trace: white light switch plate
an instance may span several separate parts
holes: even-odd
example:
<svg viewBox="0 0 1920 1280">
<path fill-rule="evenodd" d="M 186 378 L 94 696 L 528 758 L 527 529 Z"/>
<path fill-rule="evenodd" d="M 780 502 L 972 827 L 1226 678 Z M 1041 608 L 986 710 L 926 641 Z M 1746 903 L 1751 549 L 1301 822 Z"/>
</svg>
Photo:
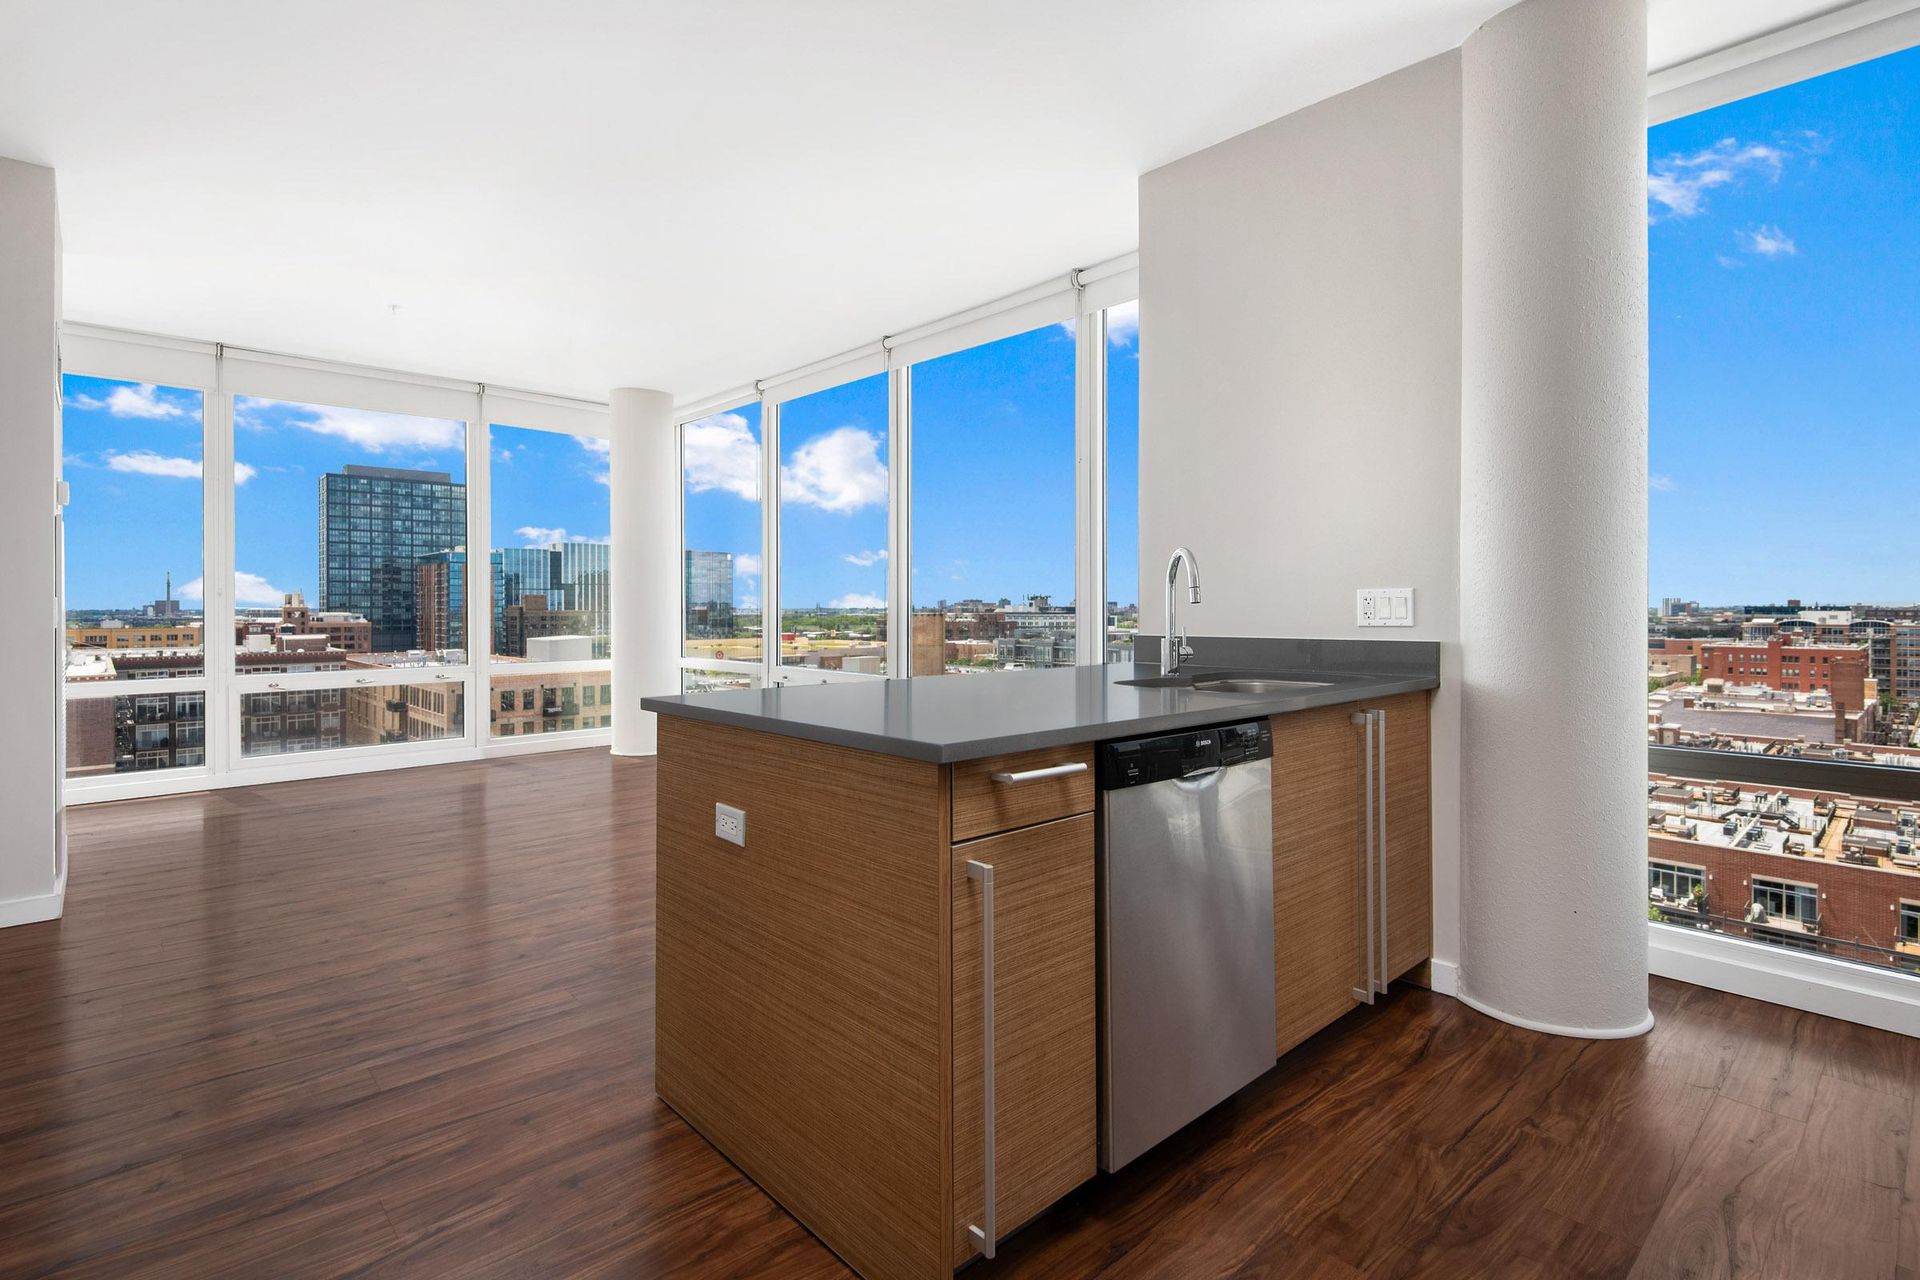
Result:
<svg viewBox="0 0 1920 1280">
<path fill-rule="evenodd" d="M 1360 588 L 1356 594 L 1356 625 L 1362 627 L 1410 627 L 1414 625 L 1413 588 Z"/>
<path fill-rule="evenodd" d="M 715 803 L 715 835 L 719 838 L 743 847 L 746 843 L 744 810 L 721 803 Z"/>
</svg>

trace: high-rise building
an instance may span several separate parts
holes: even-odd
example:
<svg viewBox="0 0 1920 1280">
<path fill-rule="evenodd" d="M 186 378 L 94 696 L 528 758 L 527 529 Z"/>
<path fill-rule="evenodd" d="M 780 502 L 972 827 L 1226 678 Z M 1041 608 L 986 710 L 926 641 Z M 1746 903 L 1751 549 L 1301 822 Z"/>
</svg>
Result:
<svg viewBox="0 0 1920 1280">
<path fill-rule="evenodd" d="M 683 597 L 687 611 L 687 634 L 692 635 L 731 635 L 733 628 L 734 571 L 732 552 L 688 549 L 684 553 L 684 570 Z"/>
<path fill-rule="evenodd" d="M 557 579 L 562 588 L 565 607 L 585 615 L 588 633 L 595 638 L 595 657 L 611 656 L 608 641 L 611 627 L 610 568 L 610 547 L 608 543 L 585 542 L 557 542 L 548 544 L 557 561 Z"/>
<path fill-rule="evenodd" d="M 345 610 L 366 617 L 371 623 L 374 652 L 401 652 L 417 645 L 416 570 L 418 558 L 464 544 L 466 519 L 465 487 L 446 472 L 348 465 L 320 478 L 319 595 L 322 610 Z"/>
<path fill-rule="evenodd" d="M 504 600 L 517 601 L 530 594 L 554 595 L 560 586 L 558 558 L 549 547 L 510 547 L 494 551 L 500 558 L 496 573 L 502 578 Z"/>
<path fill-rule="evenodd" d="M 465 649 L 466 604 L 466 548 L 454 547 L 417 558 L 415 574 L 417 648 L 432 652 Z M 492 607 L 495 652 L 503 651 L 505 587 L 501 551 L 490 552 Z"/>
</svg>

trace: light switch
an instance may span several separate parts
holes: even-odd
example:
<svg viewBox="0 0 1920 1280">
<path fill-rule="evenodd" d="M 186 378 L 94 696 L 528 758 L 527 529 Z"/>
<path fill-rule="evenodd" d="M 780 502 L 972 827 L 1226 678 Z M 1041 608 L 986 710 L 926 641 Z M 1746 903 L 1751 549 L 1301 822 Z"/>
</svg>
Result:
<svg viewBox="0 0 1920 1280">
<path fill-rule="evenodd" d="M 1409 627 L 1413 625 L 1413 588 L 1363 588 L 1358 590 L 1356 625 L 1363 627 L 1378 627 L 1382 626 Z"/>
</svg>

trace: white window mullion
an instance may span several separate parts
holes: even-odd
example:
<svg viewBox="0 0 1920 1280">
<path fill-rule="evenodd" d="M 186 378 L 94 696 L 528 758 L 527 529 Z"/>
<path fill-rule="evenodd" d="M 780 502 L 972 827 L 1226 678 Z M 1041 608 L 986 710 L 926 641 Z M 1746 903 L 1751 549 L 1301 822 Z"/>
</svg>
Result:
<svg viewBox="0 0 1920 1280">
<path fill-rule="evenodd" d="M 214 386 L 203 402 L 203 540 L 202 619 L 203 661 L 207 684 L 205 714 L 205 761 L 215 773 L 230 770 L 240 754 L 237 699 L 231 692 L 236 669 L 234 584 L 238 552 L 235 542 L 235 440 L 233 426 L 233 399 L 226 386 L 224 350 L 214 349 Z"/>
<path fill-rule="evenodd" d="M 890 678 L 905 678 L 916 674 L 911 668 L 912 628 L 911 521 L 912 416 L 911 411 L 911 365 L 904 365 L 889 371 L 888 519 L 887 608 L 888 623 L 887 672 Z"/>
<path fill-rule="evenodd" d="M 491 515 L 490 511 L 491 411 L 489 391 L 483 384 L 474 397 L 474 406 L 466 437 L 466 464 L 467 468 L 465 594 L 466 639 L 466 705 L 465 726 L 468 742 L 478 748 L 488 742 L 491 720 L 491 693 L 488 673 L 492 655 Z"/>
<path fill-rule="evenodd" d="M 1106 652 L 1107 474 L 1106 321 L 1104 310 L 1086 310 L 1083 304 L 1076 326 L 1076 565 L 1075 588 L 1076 618 L 1076 662 L 1081 665 L 1104 664 Z"/>
<path fill-rule="evenodd" d="M 761 584 L 763 685 L 769 687 L 776 683 L 780 667 L 780 470 L 779 405 L 763 396 L 761 416 L 761 479 L 762 571 Z"/>
</svg>

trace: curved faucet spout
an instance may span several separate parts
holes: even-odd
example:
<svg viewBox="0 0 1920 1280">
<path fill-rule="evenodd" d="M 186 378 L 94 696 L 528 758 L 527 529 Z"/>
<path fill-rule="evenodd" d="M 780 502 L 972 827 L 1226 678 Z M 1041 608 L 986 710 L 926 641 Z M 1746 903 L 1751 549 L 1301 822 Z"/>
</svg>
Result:
<svg viewBox="0 0 1920 1280">
<path fill-rule="evenodd" d="M 1165 600 L 1165 619 L 1166 633 L 1163 638 L 1161 670 L 1163 675 L 1176 674 L 1184 658 L 1192 656 L 1184 626 L 1178 620 L 1175 590 L 1181 568 L 1185 567 L 1188 583 L 1189 603 L 1198 604 L 1202 601 L 1198 558 L 1185 545 L 1174 548 L 1167 565 Z"/>
</svg>

